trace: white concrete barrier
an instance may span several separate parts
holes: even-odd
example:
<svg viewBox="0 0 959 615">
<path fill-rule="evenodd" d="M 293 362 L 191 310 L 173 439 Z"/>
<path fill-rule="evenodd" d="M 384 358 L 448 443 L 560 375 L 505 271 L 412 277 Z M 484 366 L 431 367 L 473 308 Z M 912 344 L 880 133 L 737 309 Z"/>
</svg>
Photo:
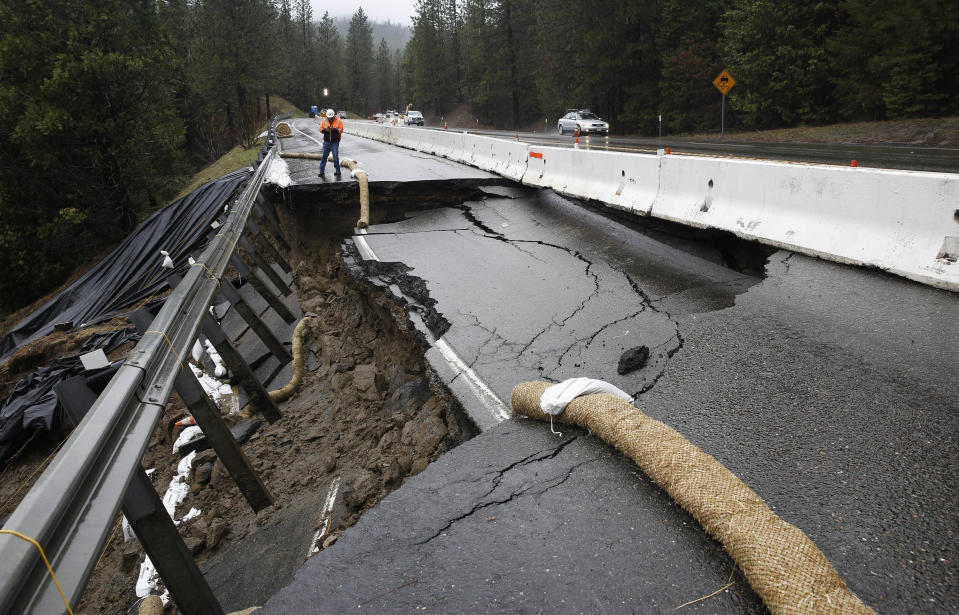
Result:
<svg viewBox="0 0 959 615">
<path fill-rule="evenodd" d="M 395 145 L 409 149 L 415 149 L 418 142 L 416 136 L 410 128 L 403 126 L 405 127 L 396 127 L 393 129 L 395 137 Z"/>
<path fill-rule="evenodd" d="M 959 234 L 959 175 L 951 174 L 696 157 L 666 156 L 662 158 L 658 192 L 650 215 L 689 225 L 721 229 L 749 239 L 840 262 L 876 267 L 929 285 L 959 291 L 959 266 L 949 248 Z"/>
<path fill-rule="evenodd" d="M 660 157 L 654 155 L 628 154 L 601 151 L 563 148 L 544 148 L 530 147 L 527 170 L 522 179 L 523 183 L 531 186 L 551 188 L 563 194 L 580 198 L 597 200 L 615 207 L 641 214 L 648 214 L 657 193 L 659 166 Z"/>
<path fill-rule="evenodd" d="M 529 148 L 525 143 L 472 135 L 468 135 L 464 142 L 467 152 L 464 162 L 484 170 L 498 174 L 515 181 L 521 181 L 526 171 Z"/>
<path fill-rule="evenodd" d="M 451 131 L 419 130 L 415 136 L 400 137 L 396 130 L 366 123 L 356 133 L 386 142 L 403 141 L 407 146 L 472 165 L 531 186 L 549 188 L 566 195 L 599 201 L 617 208 L 693 226 L 724 230 L 748 239 L 840 262 L 875 267 L 936 287 L 959 292 L 959 174 L 934 173 L 670 155 L 658 156 L 536 146 Z"/>
<path fill-rule="evenodd" d="M 429 142 L 432 146 L 431 153 L 446 158 L 453 158 L 455 153 L 456 158 L 461 158 L 463 154 L 462 150 L 464 149 L 463 134 L 458 132 L 442 131 L 431 131 Z"/>
<path fill-rule="evenodd" d="M 437 147 L 436 139 L 437 131 L 430 130 L 421 135 L 419 142 L 419 151 L 436 155 L 441 148 Z"/>
</svg>

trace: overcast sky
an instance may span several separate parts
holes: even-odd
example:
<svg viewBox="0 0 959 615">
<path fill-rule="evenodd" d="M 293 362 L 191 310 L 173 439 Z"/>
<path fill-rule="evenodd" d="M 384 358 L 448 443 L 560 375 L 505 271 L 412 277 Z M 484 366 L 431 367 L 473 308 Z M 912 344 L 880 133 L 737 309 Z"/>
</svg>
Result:
<svg viewBox="0 0 959 615">
<path fill-rule="evenodd" d="M 333 17 L 342 16 L 351 17 L 361 5 L 371 21 L 389 21 L 406 25 L 410 25 L 410 16 L 415 13 L 414 8 L 416 0 L 348 0 L 335 2 L 330 0 L 311 0 L 314 18 L 319 20 L 326 11 Z"/>
</svg>

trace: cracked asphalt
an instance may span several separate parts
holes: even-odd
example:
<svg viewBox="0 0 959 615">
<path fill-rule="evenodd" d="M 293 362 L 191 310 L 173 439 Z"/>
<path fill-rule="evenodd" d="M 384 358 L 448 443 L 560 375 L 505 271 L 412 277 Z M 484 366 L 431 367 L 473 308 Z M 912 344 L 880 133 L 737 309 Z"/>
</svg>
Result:
<svg viewBox="0 0 959 615">
<path fill-rule="evenodd" d="M 764 279 L 729 270 L 717 249 L 679 233 L 616 220 L 550 192 L 486 185 L 483 197 L 457 206 L 413 212 L 399 221 L 374 225 L 361 238 L 383 263 L 400 263 L 425 284 L 434 309 L 449 324 L 441 338 L 501 401 L 518 382 L 591 375 L 635 394 L 638 408 L 678 430 L 744 480 L 783 518 L 809 534 L 858 596 L 879 612 L 946 613 L 959 603 L 959 525 L 957 521 L 959 358 L 959 297 L 878 272 L 847 267 L 781 251 L 770 256 Z M 726 553 L 633 464 L 588 433 L 564 427 L 562 436 L 550 433 L 549 425 L 521 419 L 499 420 L 477 396 L 464 369 L 451 366 L 434 347 L 426 356 L 483 432 L 429 466 L 370 511 L 335 544 L 307 561 L 290 585 L 273 595 L 260 613 L 369 611 L 373 612 L 646 613 L 666 612 L 745 613 L 765 611 Z M 622 351 L 642 344 L 651 349 L 648 365 L 622 377 L 615 370 Z M 409 314 L 426 308 L 404 296 Z M 402 291 L 388 279 L 380 282 L 394 294 Z M 688 604 L 725 587 L 712 598 Z"/>
<path fill-rule="evenodd" d="M 594 438 L 574 429 L 560 438 L 529 421 L 507 421 L 447 454 L 371 510 L 337 544 L 315 556 L 298 572 L 292 584 L 275 595 L 259 613 L 323 612 L 432 613 L 608 613 L 663 612 L 713 592 L 727 583 L 731 574 L 736 583 L 706 607 L 689 606 L 690 612 L 756 613 L 764 611 L 720 546 L 710 539 L 632 464 Z"/>
<path fill-rule="evenodd" d="M 364 239 L 382 262 L 399 261 L 412 268 L 412 274 L 425 279 L 436 308 L 451 324 L 443 337 L 469 367 L 477 371 L 502 400 L 508 400 L 513 386 L 520 381 L 542 379 L 558 381 L 588 372 L 636 395 L 650 389 L 661 375 L 668 360 L 682 345 L 682 335 L 671 313 L 730 307 L 736 296 L 760 280 L 718 265 L 719 255 L 704 248 L 697 256 L 646 236 L 547 191 L 498 188 L 481 201 L 467 202 L 460 207 L 421 213 L 403 221 L 371 227 Z M 642 344 L 651 348 L 650 363 L 643 369 L 621 377 L 615 370 L 623 351 Z M 472 413 L 478 425 L 488 424 L 481 408 Z"/>
</svg>

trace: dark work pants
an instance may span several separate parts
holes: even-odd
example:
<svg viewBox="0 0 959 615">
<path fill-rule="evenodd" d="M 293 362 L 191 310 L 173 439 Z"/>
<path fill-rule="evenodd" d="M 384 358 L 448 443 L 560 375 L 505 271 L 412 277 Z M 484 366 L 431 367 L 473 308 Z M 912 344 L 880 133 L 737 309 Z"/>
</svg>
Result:
<svg viewBox="0 0 959 615">
<path fill-rule="evenodd" d="M 339 146 L 339 142 L 324 141 L 322 152 L 322 159 L 319 172 L 321 174 L 325 173 L 325 166 L 330 153 L 332 151 L 334 159 L 334 173 L 340 173 L 339 157 L 338 152 Z"/>
</svg>

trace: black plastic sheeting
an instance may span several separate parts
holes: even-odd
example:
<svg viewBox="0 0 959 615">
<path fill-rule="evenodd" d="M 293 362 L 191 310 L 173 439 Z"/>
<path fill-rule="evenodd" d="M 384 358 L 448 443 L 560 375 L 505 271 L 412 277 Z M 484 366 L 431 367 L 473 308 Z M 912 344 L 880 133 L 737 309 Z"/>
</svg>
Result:
<svg viewBox="0 0 959 615">
<path fill-rule="evenodd" d="M 167 251 L 179 269 L 185 266 L 188 255 L 198 256 L 210 236 L 215 235 L 209 226 L 252 173 L 248 168 L 222 176 L 206 184 L 164 208 L 139 225 L 118 247 L 76 281 L 20 323 L 0 340 L 0 361 L 5 360 L 22 345 L 52 332 L 56 323 L 72 322 L 76 326 L 95 323 L 119 314 L 164 288 L 166 277 L 172 270 L 162 268 L 161 250 Z"/>
<path fill-rule="evenodd" d="M 37 370 L 17 383 L 9 396 L 0 403 L 0 467 L 36 432 L 57 433 L 61 427 L 63 412 L 53 388 L 64 379 L 83 373 L 88 379 L 97 380 L 101 372 L 107 377 L 98 379 L 106 382 L 121 362 L 96 370 L 85 371 L 79 356 L 101 347 L 107 354 L 127 342 L 138 340 L 140 335 L 134 327 L 124 329 L 93 336 L 84 343 L 77 355 L 61 358 Z"/>
</svg>

